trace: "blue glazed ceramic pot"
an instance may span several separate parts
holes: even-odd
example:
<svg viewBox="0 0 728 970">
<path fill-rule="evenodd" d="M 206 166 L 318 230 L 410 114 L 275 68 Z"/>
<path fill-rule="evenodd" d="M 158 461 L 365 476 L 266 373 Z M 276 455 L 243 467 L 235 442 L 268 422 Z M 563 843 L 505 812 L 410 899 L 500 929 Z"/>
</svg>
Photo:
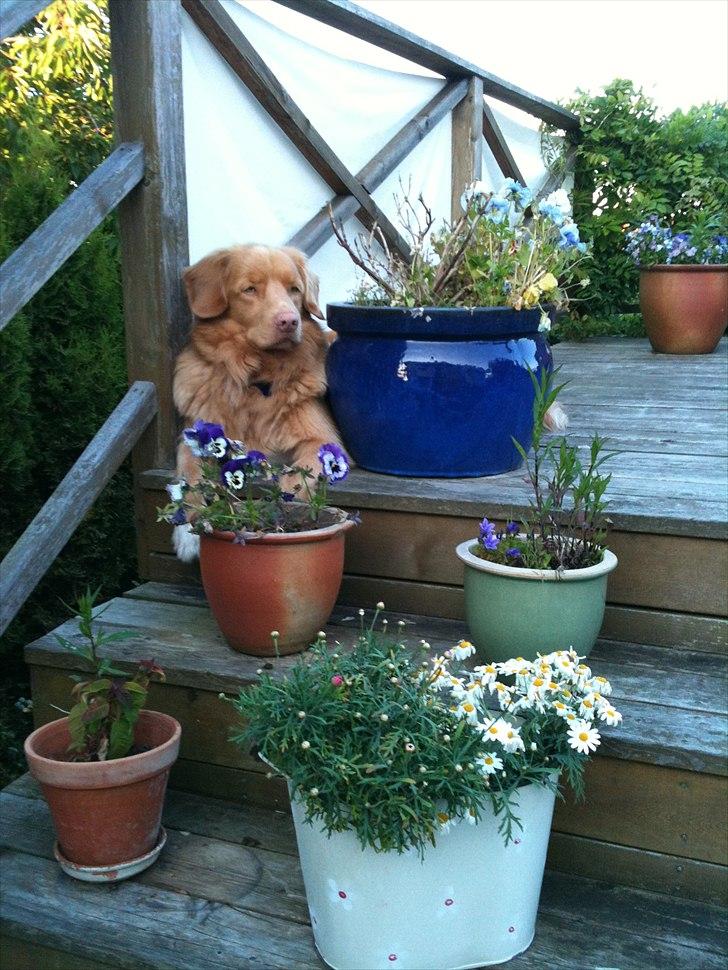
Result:
<svg viewBox="0 0 728 970">
<path fill-rule="evenodd" d="M 328 304 L 327 323 L 339 336 L 329 350 L 327 366 L 330 405 L 346 446 L 357 465 L 374 472 L 421 477 L 475 477 L 499 474 L 518 467 L 521 461 L 512 436 L 527 449 L 531 443 L 534 391 L 529 372 L 551 367 L 552 359 L 545 333 L 539 333 L 540 311 L 503 308 L 415 308 L 363 307 L 350 304 Z"/>
</svg>

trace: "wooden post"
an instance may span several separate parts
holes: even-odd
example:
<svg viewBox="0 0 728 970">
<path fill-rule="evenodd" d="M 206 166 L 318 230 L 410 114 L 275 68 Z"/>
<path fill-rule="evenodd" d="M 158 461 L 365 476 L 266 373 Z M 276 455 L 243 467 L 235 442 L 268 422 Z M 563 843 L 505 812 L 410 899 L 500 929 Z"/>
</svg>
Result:
<svg viewBox="0 0 728 970">
<path fill-rule="evenodd" d="M 481 178 L 483 149 L 483 82 L 481 78 L 471 77 L 468 83 L 468 94 L 453 111 L 452 118 L 451 210 L 451 217 L 453 221 L 460 217 L 462 210 L 460 200 L 463 190 L 473 181 Z"/>
<path fill-rule="evenodd" d="M 147 546 L 145 539 L 150 523 L 145 523 L 139 475 L 149 468 L 173 468 L 178 425 L 172 397 L 174 359 L 186 340 L 190 319 L 181 284 L 180 273 L 189 260 L 188 247 L 181 67 L 181 12 L 179 3 L 167 0 L 111 0 L 110 7 L 116 136 L 119 141 L 142 142 L 145 155 L 145 176 L 142 182 L 119 206 L 128 376 L 130 381 L 145 380 L 156 384 L 159 408 L 157 417 L 133 451 L 137 539 L 140 573 L 146 575 Z"/>
</svg>

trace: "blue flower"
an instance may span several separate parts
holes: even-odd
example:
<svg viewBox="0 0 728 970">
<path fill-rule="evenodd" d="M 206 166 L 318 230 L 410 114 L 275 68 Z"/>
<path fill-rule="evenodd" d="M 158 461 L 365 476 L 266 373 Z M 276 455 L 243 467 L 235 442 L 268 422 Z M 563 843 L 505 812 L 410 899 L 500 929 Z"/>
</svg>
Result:
<svg viewBox="0 0 728 970">
<path fill-rule="evenodd" d="M 519 524 L 513 521 L 509 521 L 506 525 L 506 531 L 509 535 L 513 535 L 519 532 Z"/>
<path fill-rule="evenodd" d="M 495 525 L 485 517 L 480 524 L 479 529 L 480 535 L 479 540 L 486 550 L 493 551 L 498 548 L 500 540 L 495 532 Z"/>
<path fill-rule="evenodd" d="M 343 480 L 347 477 L 349 470 L 349 462 L 345 453 L 341 447 L 334 443 L 329 443 L 324 445 L 319 449 L 318 457 L 322 467 L 324 475 L 330 483 Z"/>
<path fill-rule="evenodd" d="M 521 550 L 516 547 L 511 547 L 505 551 L 506 556 L 513 558 L 521 556 Z"/>
<path fill-rule="evenodd" d="M 196 457 L 214 457 L 218 459 L 224 458 L 228 452 L 229 444 L 221 425 L 197 420 L 193 427 L 184 430 L 183 435 L 185 442 Z"/>
<path fill-rule="evenodd" d="M 560 227 L 559 234 L 559 247 L 563 249 L 578 247 L 580 242 L 579 231 L 576 223 L 570 222 Z"/>
<path fill-rule="evenodd" d="M 180 508 L 173 514 L 169 520 L 170 523 L 176 526 L 179 525 L 186 524 L 187 520 L 187 516 L 184 509 Z"/>
<path fill-rule="evenodd" d="M 489 200 L 484 209 L 485 216 L 492 222 L 496 224 L 502 223 L 507 216 L 509 208 L 509 203 L 506 199 L 494 198 Z"/>
<path fill-rule="evenodd" d="M 533 197 L 531 191 L 527 187 L 522 185 L 517 181 L 511 178 L 507 178 L 504 182 L 499 192 L 500 196 L 516 203 L 523 208 L 529 205 Z"/>
<path fill-rule="evenodd" d="M 539 204 L 539 213 L 552 221 L 555 226 L 559 227 L 563 225 L 565 221 L 565 214 L 559 206 L 557 205 L 547 203 L 546 200 L 542 200 Z"/>
</svg>

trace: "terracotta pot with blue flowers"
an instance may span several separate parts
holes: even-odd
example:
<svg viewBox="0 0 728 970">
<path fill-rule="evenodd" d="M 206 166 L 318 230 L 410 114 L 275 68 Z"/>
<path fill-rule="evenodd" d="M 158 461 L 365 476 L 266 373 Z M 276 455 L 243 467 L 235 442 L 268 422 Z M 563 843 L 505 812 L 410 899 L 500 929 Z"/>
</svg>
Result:
<svg viewBox="0 0 728 970">
<path fill-rule="evenodd" d="M 574 651 L 559 650 L 531 663 L 522 658 L 462 668 L 474 649 L 464 640 L 440 656 L 433 656 L 427 643 L 407 644 L 400 627 L 393 637 L 380 630 L 380 603 L 372 621 L 362 628 L 351 652 L 329 648 L 320 636 L 307 663 L 299 663 L 283 678 L 264 674 L 233 702 L 243 721 L 235 741 L 247 751 L 252 745 L 267 765 L 287 780 L 314 941 L 324 961 L 336 970 L 431 968 L 442 970 L 498 964 L 527 949 L 533 938 L 555 799 L 562 778 L 581 796 L 585 763 L 600 743 L 600 724 L 618 725 L 622 717 L 610 702 L 611 685 L 591 671 Z"/>
<path fill-rule="evenodd" d="M 242 442 L 229 440 L 220 426 L 200 421 L 184 432 L 184 439 L 200 462 L 200 480 L 192 484 L 182 481 L 167 486 L 171 502 L 159 511 L 159 518 L 176 526 L 187 523 L 201 536 L 200 559 L 202 580 L 209 605 L 228 644 L 237 651 L 258 656 L 281 655 L 304 651 L 327 621 L 338 596 L 343 572 L 345 534 L 357 518 L 328 504 L 328 485 L 347 477 L 348 459 L 338 444 L 324 444 L 319 451 L 320 468 L 316 474 L 312 469 L 277 464 L 259 451 L 246 451 Z"/>
<path fill-rule="evenodd" d="M 401 222 L 412 253 L 408 262 L 391 250 L 379 229 L 351 241 L 334 221 L 335 235 L 362 273 L 362 282 L 351 303 L 328 304 L 327 324 L 339 334 L 327 357 L 329 397 L 334 416 L 355 462 L 375 472 L 427 477 L 491 476 L 517 467 L 522 460 L 513 439 L 528 449 L 532 430 L 533 387 L 529 376 L 552 367 L 547 335 L 553 311 L 568 304 L 570 287 L 588 282 L 581 270 L 587 247 L 580 241 L 566 192 L 555 192 L 537 206 L 529 224 L 523 216 L 532 202 L 529 190 L 510 179 L 496 195 L 477 182 L 463 195 L 463 217 L 438 229 L 424 200 L 398 199 Z"/>
<path fill-rule="evenodd" d="M 715 350 L 728 325 L 728 236 L 716 232 L 717 227 L 710 218 L 696 215 L 691 231 L 676 232 L 653 216 L 627 234 L 627 251 L 640 269 L 640 304 L 647 334 L 655 352 L 673 354 L 709 354 Z"/>
<path fill-rule="evenodd" d="M 607 525 L 605 493 L 612 475 L 603 473 L 603 465 L 614 456 L 605 450 L 605 441 L 596 435 L 583 454 L 563 437 L 544 439 L 542 418 L 563 387 L 552 387 L 550 374 L 539 382 L 535 380 L 533 454 L 522 452 L 532 493 L 529 512 L 521 522 L 508 521 L 502 530 L 484 517 L 478 538 L 462 542 L 455 551 L 465 567 L 464 579 L 466 616 L 471 635 L 480 655 L 498 661 L 517 655 L 530 659 L 565 646 L 573 648 L 582 656 L 589 656 L 603 622 L 608 576 L 617 566 L 617 557 L 606 547 Z"/>
</svg>

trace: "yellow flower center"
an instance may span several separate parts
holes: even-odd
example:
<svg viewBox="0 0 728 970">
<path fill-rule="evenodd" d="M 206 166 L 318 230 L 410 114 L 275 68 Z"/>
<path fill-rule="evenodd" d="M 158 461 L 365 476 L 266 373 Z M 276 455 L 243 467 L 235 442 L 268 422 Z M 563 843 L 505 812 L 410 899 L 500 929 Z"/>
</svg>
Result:
<svg viewBox="0 0 728 970">
<path fill-rule="evenodd" d="M 589 736 L 586 732 L 581 732 L 578 736 L 580 740 L 584 742 L 588 740 Z"/>
</svg>

